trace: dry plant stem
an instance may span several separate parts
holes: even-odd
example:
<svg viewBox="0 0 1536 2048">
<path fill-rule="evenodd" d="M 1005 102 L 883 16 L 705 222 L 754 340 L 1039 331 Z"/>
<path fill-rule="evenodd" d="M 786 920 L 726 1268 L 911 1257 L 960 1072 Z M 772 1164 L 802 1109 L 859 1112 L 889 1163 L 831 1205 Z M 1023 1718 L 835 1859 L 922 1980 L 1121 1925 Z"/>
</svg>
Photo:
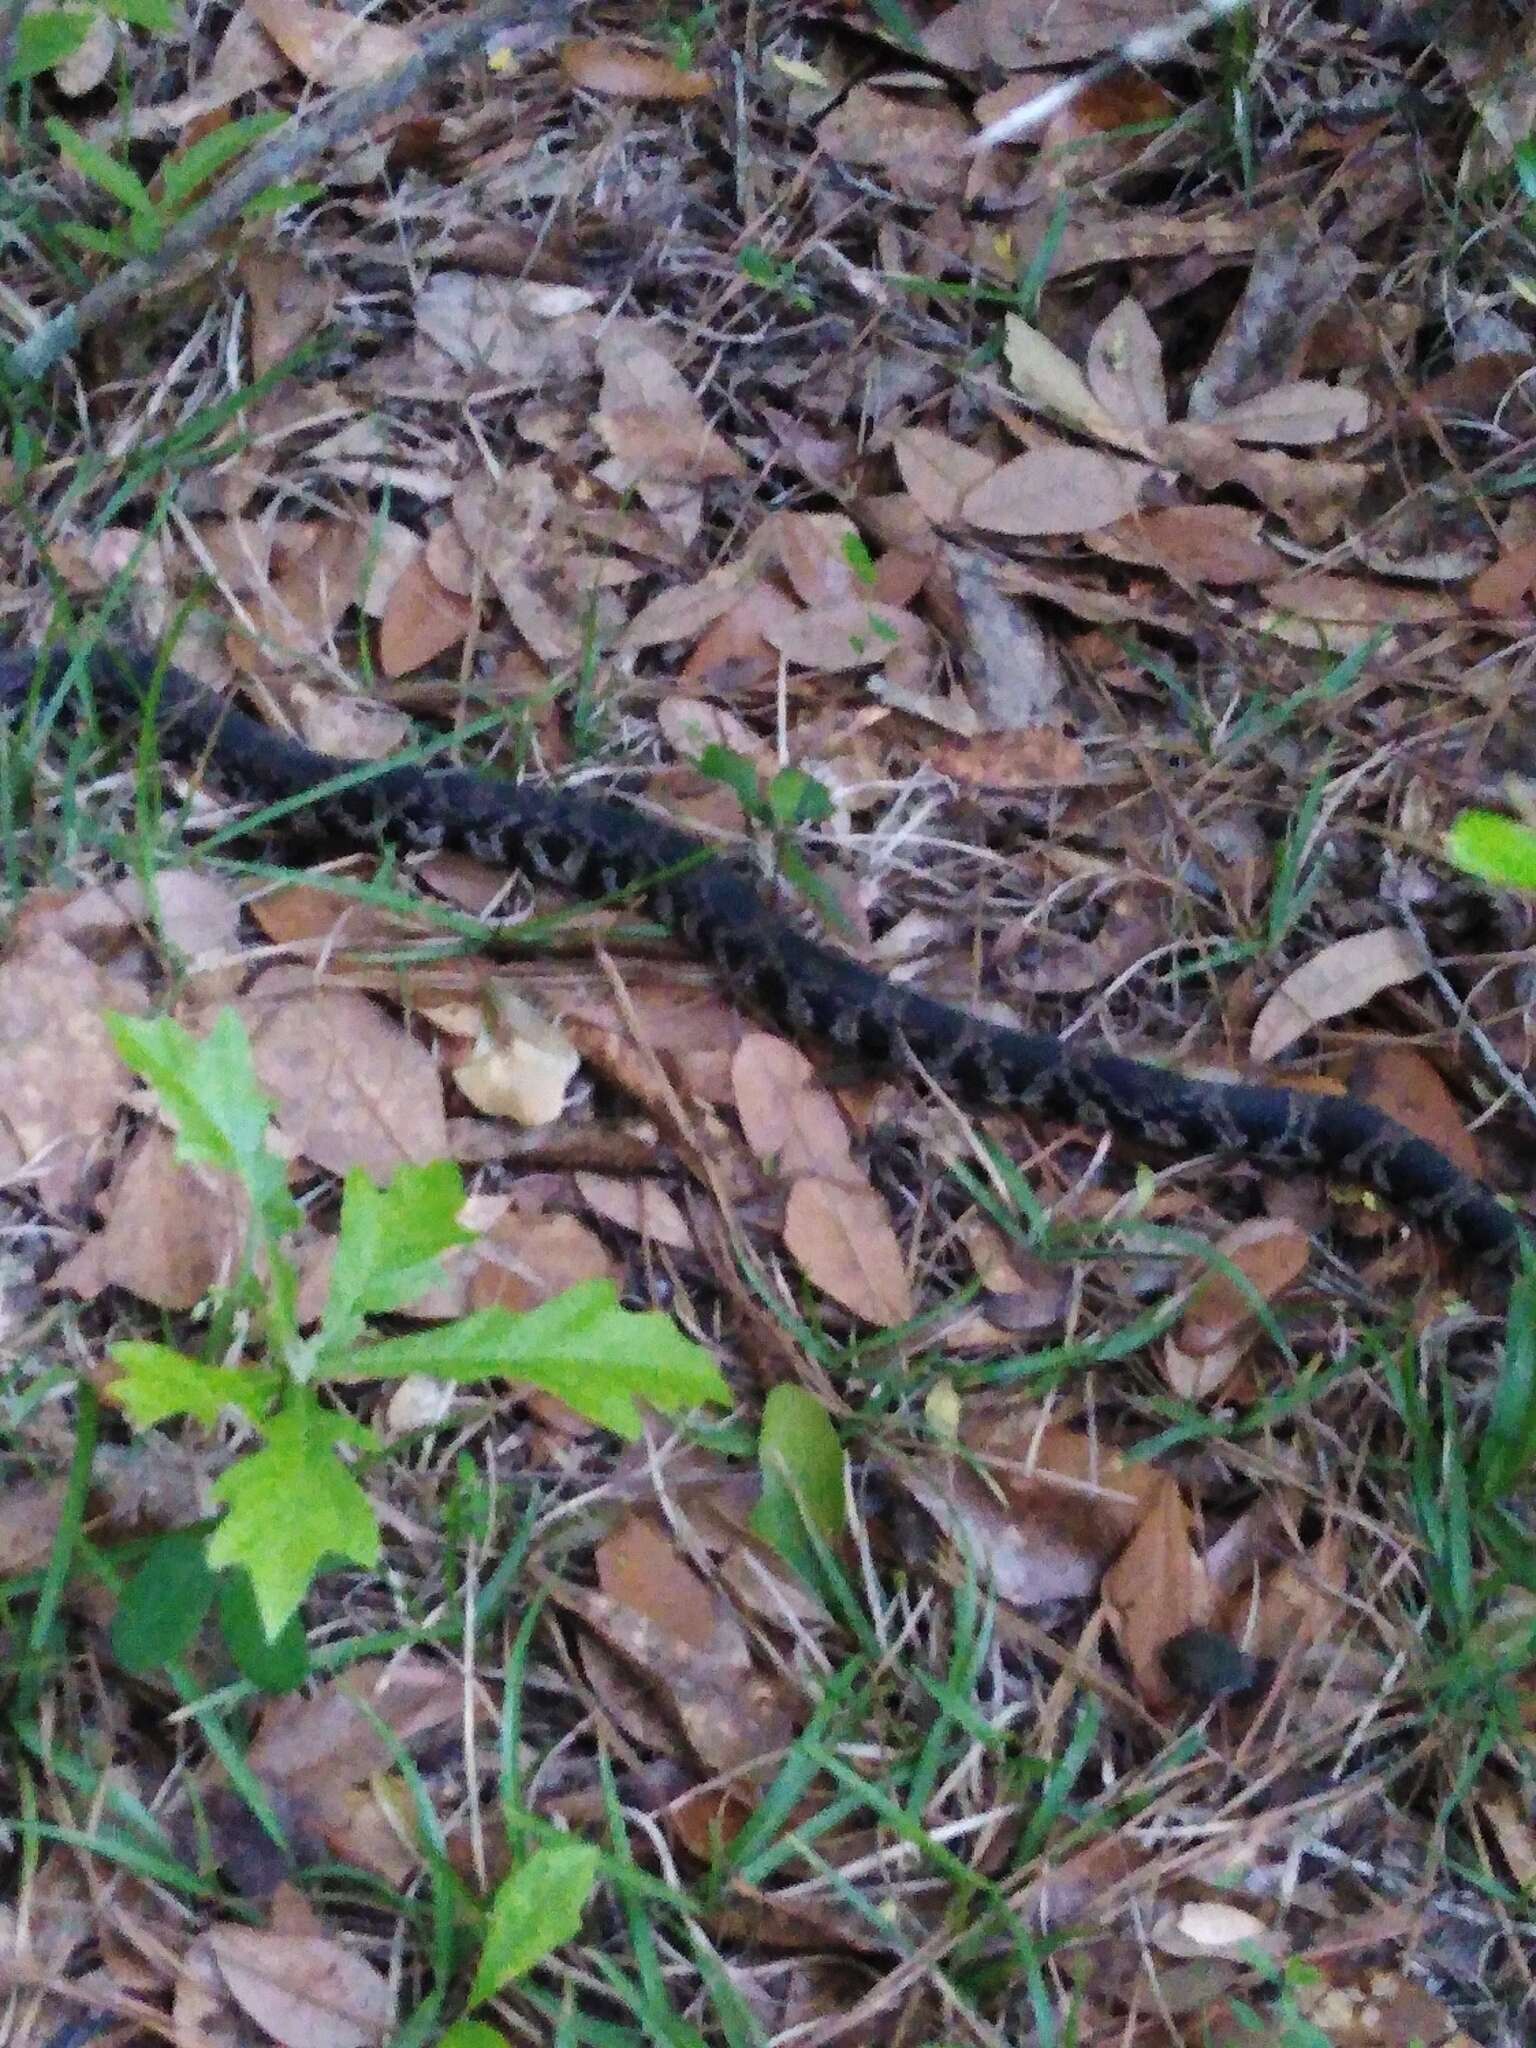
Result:
<svg viewBox="0 0 1536 2048">
<path fill-rule="evenodd" d="M 1473 1017 L 1433 955 L 1426 933 L 1416 915 L 1399 892 L 1393 906 L 1418 949 L 1426 975 L 1451 1008 L 1459 1028 L 1464 1029 L 1500 1082 L 1536 1120 L 1536 1097 L 1523 1077 L 1507 1063 L 1487 1034 Z"/>
<path fill-rule="evenodd" d="M 1245 7 L 1250 0 L 1205 0 L 1172 20 L 1131 35 L 1101 59 L 1052 86 L 985 127 L 967 146 L 971 152 L 980 152 L 1032 133 L 1089 89 L 1103 83 L 1131 64 L 1154 64 L 1175 54 L 1207 25 Z"/>
<path fill-rule="evenodd" d="M 129 263 L 90 289 L 76 304 L 49 320 L 5 358 L 4 375 L 12 384 L 39 378 L 70 352 L 87 332 L 127 309 L 152 283 L 201 250 L 260 194 L 287 181 L 336 144 L 362 132 L 408 101 L 432 79 L 479 46 L 499 27 L 539 22 L 553 29 L 569 18 L 568 0 L 489 0 L 472 14 L 424 39 L 417 53 L 391 73 L 364 86 L 332 96 L 310 115 L 294 120 L 249 155 L 211 195 L 171 229 L 156 254 Z"/>
<path fill-rule="evenodd" d="M 30 0 L 0 0 L 0 82 L 8 77 L 14 57 L 22 19 L 27 10 Z"/>
</svg>

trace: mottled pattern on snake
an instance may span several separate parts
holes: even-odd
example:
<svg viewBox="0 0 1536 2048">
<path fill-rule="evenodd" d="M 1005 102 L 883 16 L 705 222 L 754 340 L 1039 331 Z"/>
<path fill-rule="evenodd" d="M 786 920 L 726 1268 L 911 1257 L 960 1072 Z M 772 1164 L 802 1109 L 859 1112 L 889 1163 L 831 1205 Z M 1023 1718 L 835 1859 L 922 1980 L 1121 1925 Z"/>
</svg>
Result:
<svg viewBox="0 0 1536 2048">
<path fill-rule="evenodd" d="M 896 984 L 796 930 L 744 873 L 693 838 L 621 803 L 453 768 L 411 764 L 384 768 L 340 790 L 324 787 L 357 766 L 318 754 L 229 707 L 188 676 L 137 651 L 96 649 L 84 665 L 98 708 L 132 721 L 150 705 L 162 753 L 182 765 L 208 765 L 231 796 L 266 804 L 317 792 L 312 823 L 338 842 L 400 850 L 456 849 L 496 866 L 526 870 L 588 897 L 638 889 L 660 920 L 717 970 L 728 990 L 795 1038 L 837 1046 L 867 1063 L 923 1072 L 966 1106 L 1016 1109 L 1124 1135 L 1138 1144 L 1185 1156 L 1219 1152 L 1285 1168 L 1313 1168 L 1368 1186 L 1469 1253 L 1508 1261 L 1521 1241 L 1516 1217 L 1437 1149 L 1360 1100 L 1273 1087 L 1192 1079 L 1134 1059 L 995 1024 Z M 65 652 L 0 655 L 0 705 L 74 688 Z"/>
</svg>

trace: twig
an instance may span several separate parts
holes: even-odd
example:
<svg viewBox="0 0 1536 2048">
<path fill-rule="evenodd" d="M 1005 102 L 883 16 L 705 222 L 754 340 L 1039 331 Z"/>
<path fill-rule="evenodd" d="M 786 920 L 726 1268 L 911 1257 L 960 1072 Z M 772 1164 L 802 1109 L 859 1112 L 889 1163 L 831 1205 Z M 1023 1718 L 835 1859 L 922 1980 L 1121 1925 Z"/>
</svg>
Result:
<svg viewBox="0 0 1536 2048">
<path fill-rule="evenodd" d="M 1473 1017 L 1435 958 L 1423 927 L 1401 890 L 1391 890 L 1388 898 L 1419 951 L 1423 970 L 1440 995 L 1453 1010 L 1458 1028 L 1465 1031 L 1506 1090 L 1536 1119 L 1536 1100 L 1523 1076 L 1508 1064 L 1487 1034 Z"/>
<path fill-rule="evenodd" d="M 130 262 L 88 290 L 77 303 L 49 320 L 5 357 L 3 377 L 13 384 L 38 378 L 68 354 L 88 331 L 123 311 L 156 280 L 199 251 L 261 193 L 292 178 L 294 173 L 337 143 L 367 128 L 411 99 L 429 81 L 506 24 L 562 21 L 569 12 L 567 0 L 488 0 L 477 11 L 424 39 L 417 52 L 386 76 L 328 99 L 313 113 L 291 122 L 251 153 L 209 197 L 173 226 L 154 255 Z"/>
<path fill-rule="evenodd" d="M 1128 65 L 1156 63 L 1174 54 L 1206 25 L 1247 5 L 1249 0 L 1202 0 L 1200 4 L 1167 22 L 1129 36 L 1103 58 L 999 117 L 970 141 L 968 150 L 976 153 L 1013 140 L 1040 126 L 1090 88 L 1106 81 Z"/>
</svg>

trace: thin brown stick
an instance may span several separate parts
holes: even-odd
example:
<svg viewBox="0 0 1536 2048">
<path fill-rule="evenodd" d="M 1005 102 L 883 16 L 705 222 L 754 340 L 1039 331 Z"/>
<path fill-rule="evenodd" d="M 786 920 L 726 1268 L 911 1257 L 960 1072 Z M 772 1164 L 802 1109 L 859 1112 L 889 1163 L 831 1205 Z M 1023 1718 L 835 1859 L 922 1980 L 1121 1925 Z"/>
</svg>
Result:
<svg viewBox="0 0 1536 2048">
<path fill-rule="evenodd" d="M 425 39 L 414 56 L 380 79 L 330 97 L 311 114 L 291 122 L 256 149 L 209 196 L 171 229 L 153 256 L 130 262 L 89 289 L 77 303 L 53 317 L 5 357 L 3 375 L 14 384 L 40 377 L 76 347 L 85 333 L 121 312 L 159 278 L 202 249 L 261 193 L 288 180 L 335 144 L 357 134 L 410 100 L 424 85 L 514 19 L 525 26 L 537 21 L 553 29 L 569 16 L 569 0 L 488 0 L 476 11 Z"/>
</svg>

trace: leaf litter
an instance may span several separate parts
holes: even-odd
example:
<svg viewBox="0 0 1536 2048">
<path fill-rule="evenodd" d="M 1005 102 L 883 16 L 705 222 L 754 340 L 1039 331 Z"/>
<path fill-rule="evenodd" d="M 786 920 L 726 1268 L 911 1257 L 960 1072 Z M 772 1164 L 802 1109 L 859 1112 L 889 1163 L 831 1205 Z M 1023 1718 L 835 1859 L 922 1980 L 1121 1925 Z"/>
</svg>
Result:
<svg viewBox="0 0 1536 2048">
<path fill-rule="evenodd" d="M 400 1891 L 444 1857 L 486 1917 L 452 1998 L 534 2036 L 558 2009 L 613 2028 L 594 1988 L 627 1939 L 600 1900 L 664 1867 L 684 1897 L 666 1979 L 706 2040 L 856 2024 L 872 2037 L 1041 2040 L 1052 2009 L 1086 2039 L 1235 2042 L 1264 2024 L 1354 2040 L 1515 2040 L 1532 1978 L 1529 1617 L 1505 1604 L 1528 1492 L 1490 1499 L 1488 1429 L 1518 1398 L 1518 1358 L 1490 1394 L 1493 1336 L 1420 1240 L 1340 1188 L 1105 1154 L 1089 1133 L 977 1118 L 769 1035 L 623 904 L 578 921 L 557 896 L 444 860 L 312 870 L 277 833 L 242 874 L 195 850 L 224 793 L 172 779 L 179 842 L 117 879 L 144 795 L 51 742 L 30 765 L 18 927 L 0 968 L 10 1476 L 0 1541 L 29 1638 L 19 1697 L 82 1766 L 52 1782 L 66 1834 L 19 1863 L 10 1971 L 38 2025 L 149 2008 L 160 2028 L 290 2042 L 382 2039 L 429 1994 L 428 1950 L 377 1893 L 309 1882 L 326 1860 Z M 1351 1088 L 1519 1196 L 1529 916 L 1519 898 L 1472 894 L 1437 861 L 1444 831 L 1518 768 L 1533 568 L 1521 477 L 1533 341 L 1519 253 L 1526 42 L 1495 7 L 1481 29 L 1332 17 L 1105 80 L 1005 149 L 971 154 L 975 131 L 1167 13 L 1132 0 L 1046 12 L 958 5 L 805 9 L 757 34 L 733 5 L 635 31 L 596 8 L 521 28 L 335 146 L 303 197 L 245 222 L 76 357 L 98 464 L 73 414 L 50 419 L 52 468 L 10 446 L 0 574 L 12 623 L 35 636 L 58 592 L 157 636 L 192 607 L 178 659 L 338 755 L 388 759 L 421 719 L 493 736 L 494 763 L 624 792 L 701 830 L 873 962 L 979 1008 L 1202 1068 Z M 128 1424 L 105 1410 L 86 1491 L 71 1493 L 70 1381 L 109 1386 L 106 1345 L 127 1336 L 240 1347 L 235 1281 L 251 1221 L 231 1180 L 186 1159 L 115 1051 L 106 1016 L 174 1013 L 199 1032 L 229 1003 L 245 1018 L 297 1227 L 297 1326 L 316 1340 L 339 1256 L 338 1181 L 463 1159 L 477 1237 L 395 1316 L 398 1379 L 330 1390 L 387 1551 L 322 1575 L 303 1615 L 311 1640 L 361 1660 L 245 1702 L 233 1747 L 212 1719 L 239 1635 L 194 1635 L 179 1675 L 118 1670 L 110 1619 L 137 1551 L 105 1578 L 51 1563 L 202 1527 L 240 1450 L 238 1422 L 161 1424 L 195 1483 L 130 1491 Z M 261 0 L 222 22 L 100 14 L 33 89 L 108 155 L 128 136 L 150 192 L 239 103 L 306 122 L 310 93 L 372 86 L 431 34 L 410 14 Z M 739 1403 L 723 1425 L 523 1379 L 407 1371 L 466 1316 L 531 1314 L 589 1288 L 666 1315 Z M 119 1789 L 161 1820 L 154 1855 L 201 1882 L 136 1950 L 104 1904 Z M 0 147 L 77 222 L 120 233 L 110 192 L 9 115 Z M 10 288 L 33 326 L 90 278 L 31 241 Z M 1473 167 L 1488 221 L 1464 246 L 1429 234 L 1422 182 L 1462 204 Z M 241 431 L 186 461 L 175 437 L 235 391 Z M 603 1875 L 542 1864 L 555 1828 L 604 1847 Z M 567 1366 L 638 1374 L 644 1360 L 565 1333 Z M 819 816 L 774 810 L 785 771 L 825 793 Z M 1019 1965 L 1020 1913 L 1063 1942 Z M 546 1929 L 516 1883 L 560 1875 Z M 722 1956 L 748 2028 L 697 1960 Z M 147 475 L 175 477 L 170 517 L 153 513 Z"/>
</svg>

